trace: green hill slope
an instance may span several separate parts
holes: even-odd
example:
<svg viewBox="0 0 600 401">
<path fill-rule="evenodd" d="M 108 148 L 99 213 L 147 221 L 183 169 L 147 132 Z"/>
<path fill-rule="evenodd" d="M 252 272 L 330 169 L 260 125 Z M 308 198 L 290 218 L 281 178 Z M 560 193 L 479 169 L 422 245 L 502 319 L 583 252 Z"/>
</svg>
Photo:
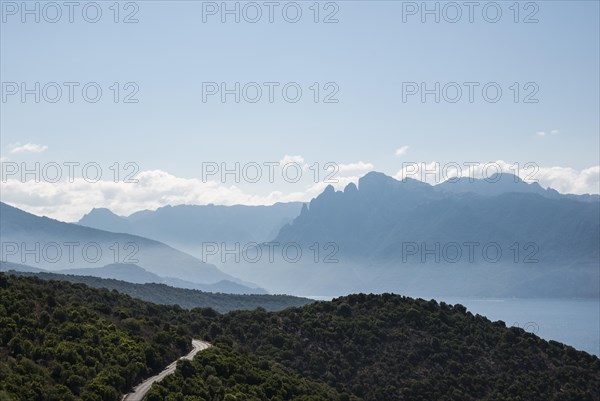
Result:
<svg viewBox="0 0 600 401">
<path fill-rule="evenodd" d="M 176 374 L 167 378 L 154 387 L 147 395 L 146 401 L 182 400 L 191 401 L 209 400 L 244 401 L 259 401 L 263 400 L 282 401 L 286 400 L 303 401 L 325 401 L 356 400 L 355 396 L 351 398 L 346 394 L 340 394 L 332 388 L 320 382 L 305 378 L 280 365 L 263 358 L 259 359 L 250 355 L 238 353 L 225 345 L 218 348 L 212 348 L 197 355 L 193 362 L 186 361 L 180 362 Z"/>
<path fill-rule="evenodd" d="M 153 386 L 147 401 L 293 400 L 298 401 L 336 400 L 342 401 L 457 400 L 590 401 L 600 399 L 600 359 L 557 342 L 543 340 L 532 334 L 470 313 L 463 307 L 393 295 L 354 295 L 276 312 L 260 309 L 222 314 L 207 308 L 183 309 L 178 306 L 161 306 L 138 300 L 114 291 L 90 288 L 85 285 L 0 274 L 0 400 L 27 401 L 116 401 L 142 379 L 155 373 L 189 350 L 191 337 L 206 339 L 215 346 L 199 353 L 193 362 L 180 362 L 176 374 Z"/>
<path fill-rule="evenodd" d="M 222 334 L 214 337 L 213 342 L 232 341 L 244 349 L 272 359 L 309 378 L 321 379 L 341 392 L 348 392 L 369 401 L 420 400 L 589 400 L 600 400 L 600 359 L 553 341 L 548 342 L 519 328 L 507 328 L 503 322 L 491 322 L 484 317 L 467 312 L 464 307 L 391 295 L 368 295 L 360 294 L 336 299 L 331 302 L 321 302 L 272 314 L 261 312 L 234 312 L 221 318 Z"/>
<path fill-rule="evenodd" d="M 235 310 L 253 310 L 259 307 L 269 311 L 276 311 L 295 306 L 302 306 L 314 302 L 310 299 L 286 295 L 250 294 L 230 294 L 207 292 L 198 290 L 178 288 L 162 284 L 149 283 L 145 284 L 136 284 L 124 281 L 87 276 L 67 275 L 45 272 L 37 273 L 18 272 L 10 271 L 5 274 L 12 274 L 37 277 L 44 280 L 58 280 L 85 284 L 91 287 L 112 290 L 116 290 L 121 293 L 129 295 L 134 298 L 162 305 L 178 305 L 183 308 L 189 309 L 198 308 L 211 308 L 223 313 Z"/>
<path fill-rule="evenodd" d="M 64 401 L 77 400 L 100 401 L 116 400 L 136 382 L 161 370 L 166 365 L 191 348 L 189 333 L 182 324 L 184 316 L 180 309 L 141 302 L 108 290 L 92 289 L 84 285 L 55 281 L 50 282 L 31 278 L 0 275 L 0 400 L 47 401 Z"/>
</svg>

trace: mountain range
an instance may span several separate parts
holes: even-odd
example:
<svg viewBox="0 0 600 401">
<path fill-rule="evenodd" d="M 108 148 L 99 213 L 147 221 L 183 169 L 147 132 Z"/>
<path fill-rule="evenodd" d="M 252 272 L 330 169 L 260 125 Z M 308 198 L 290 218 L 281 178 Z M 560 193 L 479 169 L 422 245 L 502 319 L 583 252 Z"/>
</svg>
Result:
<svg viewBox="0 0 600 401">
<path fill-rule="evenodd" d="M 182 205 L 161 207 L 154 211 L 146 210 L 140 211 L 127 216 L 119 216 L 104 208 L 93 209 L 78 222 L 79 225 L 115 232 L 133 234 L 163 242 L 208 262 L 212 262 L 206 253 L 202 252 L 202 243 L 232 244 L 268 241 L 277 236 L 280 228 L 297 217 L 303 203 L 297 202 L 279 203 L 268 206 L 255 206 L 235 205 L 231 206 L 213 205 Z M 213 263 L 217 263 L 220 258 L 216 258 Z"/>
<path fill-rule="evenodd" d="M 136 243 L 136 261 L 103 259 L 95 264 L 85 263 L 54 264 L 52 270 L 102 266 L 114 264 L 135 265 L 160 277 L 163 283 L 186 288 L 198 288 L 190 285 L 226 283 L 235 293 L 258 286 L 273 292 L 309 296 L 329 296 L 357 292 L 392 292 L 418 296 L 535 297 L 599 297 L 600 202 L 597 195 L 567 195 L 526 182 L 511 174 L 495 175 L 486 180 L 462 178 L 434 186 L 414 179 L 398 180 L 378 172 L 370 172 L 340 192 L 330 186 L 308 203 L 277 204 L 272 206 L 176 206 L 138 212 L 126 217 L 118 216 L 106 209 L 94 209 L 76 225 L 34 216 L 2 203 L 2 241 L 95 241 L 110 249 L 111 244 Z M 203 242 L 226 244 L 234 242 L 260 244 L 248 254 L 229 255 L 224 263 L 216 256 L 213 266 L 177 249 L 191 250 L 198 257 Z M 300 258 L 289 257 L 289 249 L 300 252 Z M 26 263 L 13 255 L 9 262 Z M 27 262 L 34 267 L 49 267 Z"/>
<path fill-rule="evenodd" d="M 450 179 L 438 185 L 434 186 L 434 189 L 444 192 L 457 193 L 473 193 L 485 196 L 494 196 L 506 193 L 524 193 L 537 194 L 544 197 L 552 199 L 570 199 L 587 202 L 596 202 L 600 201 L 600 195 L 596 194 L 584 194 L 580 195 L 572 194 L 562 194 L 552 188 L 543 188 L 538 182 L 527 183 L 517 176 L 509 173 L 504 173 L 500 174 L 494 174 L 484 179 L 478 179 L 467 177 L 463 177 Z"/>
<path fill-rule="evenodd" d="M 509 174 L 494 178 L 494 183 L 477 180 L 466 180 L 434 186 L 412 179 L 398 180 L 380 173 L 372 172 L 361 178 L 358 185 L 350 184 L 342 191 L 337 191 L 331 186 L 302 209 L 299 216 L 281 229 L 274 241 L 282 248 L 287 244 L 296 244 L 304 253 L 300 261 L 291 261 L 277 252 L 274 262 L 263 259 L 257 263 L 238 263 L 232 259 L 220 269 L 243 279 L 250 277 L 258 284 L 277 291 L 293 291 L 297 294 L 328 295 L 362 291 L 382 292 L 387 291 L 419 295 L 496 296 L 541 297 L 550 296 L 580 297 L 598 297 L 599 281 L 600 202 L 593 196 L 563 195 L 542 188 L 537 184 L 528 184 Z M 314 259 L 316 247 L 320 250 L 319 257 Z"/>
<path fill-rule="evenodd" d="M 0 203 L 0 221 L 1 255 L 0 260 L 46 270 L 68 272 L 69 268 L 73 274 L 93 274 L 101 277 L 122 278 L 132 282 L 159 282 L 188 288 L 209 290 L 211 288 L 222 290 L 228 288 L 234 292 L 251 293 L 264 293 L 264 291 L 224 273 L 214 266 L 158 241 L 130 234 L 105 231 L 33 215 L 4 203 Z"/>
<path fill-rule="evenodd" d="M 253 288 L 228 280 L 224 280 L 211 284 L 205 284 L 195 283 L 171 277 L 162 277 L 147 271 L 139 266 L 132 264 L 120 264 L 116 263 L 101 267 L 81 268 L 68 269 L 52 271 L 55 275 L 78 276 L 95 277 L 103 279 L 110 279 L 123 281 L 134 284 L 164 284 L 173 287 L 214 293 L 235 294 L 267 294 L 267 291 L 260 288 Z M 0 272 L 39 273 L 52 273 L 48 270 L 42 269 L 20 264 L 0 261 Z"/>
</svg>

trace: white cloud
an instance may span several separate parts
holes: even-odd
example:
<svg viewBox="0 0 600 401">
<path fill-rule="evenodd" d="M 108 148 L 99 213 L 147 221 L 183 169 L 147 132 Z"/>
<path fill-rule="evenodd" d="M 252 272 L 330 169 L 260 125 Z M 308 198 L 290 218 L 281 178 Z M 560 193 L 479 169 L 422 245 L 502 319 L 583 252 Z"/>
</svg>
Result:
<svg viewBox="0 0 600 401">
<path fill-rule="evenodd" d="M 360 161 L 354 163 L 342 164 L 334 162 L 320 162 L 317 168 L 322 170 L 327 177 L 328 173 L 332 173 L 335 178 L 340 178 L 336 175 L 339 173 L 366 172 L 374 170 L 373 164 Z M 311 166 L 307 163 L 305 163 L 304 157 L 300 155 L 291 156 L 286 154 L 279 162 L 279 166 L 282 167 L 289 163 L 293 163 L 301 166 L 304 171 L 308 170 Z M 337 171 L 333 171 L 333 166 L 337 166 Z"/>
<path fill-rule="evenodd" d="M 363 172 L 372 171 L 374 168 L 373 164 L 360 161 L 359 162 L 346 164 L 338 164 L 339 172 L 345 173 L 350 172 Z"/>
<path fill-rule="evenodd" d="M 396 156 L 400 156 L 406 154 L 409 148 L 410 147 L 405 145 L 397 149 L 395 153 Z"/>
<path fill-rule="evenodd" d="M 66 179 L 56 182 L 23 180 L 16 176 L 9 177 L 2 182 L 2 201 L 38 215 L 44 215 L 64 221 L 76 221 L 95 207 L 105 207 L 120 215 L 127 215 L 143 209 L 153 210 L 166 205 L 189 204 L 207 204 L 211 203 L 225 205 L 243 204 L 248 205 L 267 205 L 279 202 L 301 201 L 306 202 L 317 196 L 331 183 L 337 190 L 341 190 L 350 182 L 356 183 L 363 172 L 373 168 L 372 164 L 360 162 L 343 165 L 338 173 L 330 177 L 332 182 L 324 182 L 326 176 L 322 175 L 319 182 L 306 185 L 306 181 L 284 187 L 288 191 L 275 190 L 259 194 L 249 193 L 238 185 L 223 184 L 219 181 L 204 181 L 194 178 L 181 178 L 160 170 L 143 171 L 136 175 L 137 183 L 116 182 L 109 180 L 90 182 L 80 177 L 70 178 L 73 182 Z M 299 156 L 281 159 L 287 162 L 293 161 L 298 162 L 304 161 Z"/>
<path fill-rule="evenodd" d="M 41 153 L 47 150 L 49 148 L 45 145 L 31 143 L 27 143 L 23 145 L 16 143 L 9 145 L 11 155 L 12 154 L 23 153 Z"/>
<path fill-rule="evenodd" d="M 299 182 L 284 192 L 279 189 L 259 194 L 250 193 L 236 185 L 230 185 L 215 181 L 204 182 L 200 179 L 178 177 L 161 170 L 143 171 L 136 176 L 138 183 L 115 182 L 111 180 L 103 180 L 96 182 L 89 182 L 81 178 L 74 178 L 73 183 L 65 180 L 54 183 L 34 180 L 24 181 L 10 178 L 2 182 L 2 201 L 38 215 L 44 215 L 66 221 L 77 221 L 94 207 L 105 207 L 120 215 L 127 215 L 143 209 L 153 210 L 166 205 L 189 204 L 207 204 L 211 203 L 226 205 L 240 204 L 253 205 L 267 205 L 279 202 L 301 201 L 306 202 L 317 196 L 330 184 L 337 190 L 342 190 L 351 182 L 356 184 L 365 171 L 373 169 L 371 163 L 358 162 L 345 165 L 333 178 L 332 182 L 324 182 L 323 177 L 316 183 Z M 600 193 L 600 166 L 594 166 L 586 169 L 580 170 L 564 167 L 539 167 L 533 176 L 544 187 L 551 187 L 562 193 Z M 487 165 L 482 163 L 470 171 L 464 166 L 459 170 L 450 165 L 444 165 L 434 162 L 422 164 L 430 172 L 439 172 L 437 179 L 441 180 L 444 176 L 469 175 L 480 177 L 484 174 L 491 175 L 499 170 L 507 172 L 515 172 L 513 165 L 500 160 Z M 523 179 L 527 179 L 534 170 L 525 168 L 521 164 L 518 175 Z M 435 184 L 436 177 L 430 174 L 426 176 L 428 182 Z M 413 169 L 410 177 L 420 179 L 419 174 L 415 175 Z M 395 175 L 397 179 L 402 179 L 402 170 Z"/>
<path fill-rule="evenodd" d="M 565 167 L 541 167 L 535 176 L 542 187 L 550 187 L 562 193 L 572 193 L 576 194 L 593 193 L 599 193 L 600 187 L 600 166 L 594 166 L 578 171 L 574 169 Z"/>
<path fill-rule="evenodd" d="M 300 167 L 302 171 L 307 171 L 310 166 L 305 161 L 304 157 L 300 155 L 285 155 L 279 162 L 278 168 L 283 169 L 289 168 L 294 169 L 298 166 Z"/>
<path fill-rule="evenodd" d="M 532 163 L 511 164 L 500 159 L 494 162 L 440 163 L 435 161 L 419 163 L 403 163 L 403 167 L 393 176 L 397 179 L 412 178 L 435 185 L 457 176 L 463 177 L 484 178 L 490 177 L 496 173 L 503 172 L 517 175 L 523 180 L 529 183 L 538 182 L 543 188 L 552 188 L 562 193 L 583 194 L 587 193 L 598 194 L 600 190 L 600 166 L 594 166 L 580 170 L 567 167 L 545 167 Z"/>
<path fill-rule="evenodd" d="M 544 131 L 540 131 L 536 132 L 536 135 L 540 137 L 545 137 L 549 135 L 550 134 L 555 135 L 559 133 L 559 131 L 555 129 L 554 129 L 549 132 Z"/>
<path fill-rule="evenodd" d="M 286 164 L 291 163 L 295 163 L 301 165 L 303 164 L 305 160 L 303 156 L 299 155 L 284 155 L 284 157 L 279 161 L 280 165 L 280 166 L 284 166 Z"/>
<path fill-rule="evenodd" d="M 67 221 L 75 221 L 94 207 L 106 207 L 118 214 L 127 215 L 137 210 L 148 209 L 152 210 L 165 205 L 188 204 L 206 204 L 210 203 L 230 205 L 238 203 L 249 204 L 266 204 L 278 201 L 279 195 L 256 196 L 245 194 L 235 185 L 224 185 L 213 181 L 203 182 L 198 179 L 180 178 L 159 170 L 141 172 L 137 175 L 138 183 L 115 182 L 107 180 L 90 183 L 81 178 L 74 179 L 72 183 L 62 181 L 54 183 L 46 182 L 25 181 L 10 179 L 3 183 L 2 200 L 36 214 L 41 214 Z"/>
</svg>

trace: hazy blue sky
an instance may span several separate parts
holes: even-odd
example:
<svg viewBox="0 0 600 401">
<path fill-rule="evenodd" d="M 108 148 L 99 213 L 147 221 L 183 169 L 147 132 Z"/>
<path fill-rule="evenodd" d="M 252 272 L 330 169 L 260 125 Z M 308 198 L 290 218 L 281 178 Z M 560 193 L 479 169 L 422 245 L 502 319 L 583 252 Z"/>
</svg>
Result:
<svg viewBox="0 0 600 401">
<path fill-rule="evenodd" d="M 31 88 L 35 82 L 98 82 L 104 91 L 98 104 L 82 100 L 80 86 L 70 104 L 65 89 L 58 103 L 34 102 L 30 95 L 23 104 L 18 95 L 9 96 L 1 102 L 1 154 L 4 161 L 94 161 L 106 167 L 115 161 L 137 163 L 142 171 L 159 170 L 183 179 L 200 178 L 203 162 L 279 161 L 286 155 L 301 155 L 305 162 L 365 163 L 363 170 L 372 168 L 393 175 L 401 169 L 404 161 L 426 162 L 477 161 L 534 162 L 545 169 L 547 182 L 551 166 L 570 170 L 572 175 L 599 165 L 599 3 L 595 1 L 561 1 L 519 2 L 519 23 L 514 23 L 514 2 L 499 2 L 503 14 L 498 23 L 487 22 L 481 12 L 487 6 L 487 18 L 494 18 L 495 8 L 479 1 L 470 24 L 467 7 L 461 6 L 462 17 L 456 24 L 444 21 L 456 12 L 439 3 L 442 12 L 440 24 L 430 14 L 424 24 L 419 13 L 410 16 L 411 2 L 377 1 L 338 1 L 333 4 L 319 3 L 320 20 L 334 10 L 339 23 L 314 23 L 313 1 L 299 2 L 303 15 L 298 23 L 286 22 L 282 15 L 283 1 L 275 9 L 273 24 L 268 22 L 268 8 L 260 1 L 263 17 L 258 23 L 234 22 L 232 15 L 222 24 L 220 14 L 203 16 L 203 7 L 210 10 L 211 4 L 195 1 L 136 1 L 138 23 L 113 23 L 112 2 L 100 2 L 103 13 L 99 23 L 89 23 L 82 19 L 81 7 L 75 10 L 73 23 L 69 23 L 66 6 L 59 23 L 34 22 L 32 16 L 23 24 L 10 3 L 2 0 L 3 18 L 1 29 L 1 82 L 26 82 Z M 273 103 L 268 102 L 266 88 L 259 103 L 234 102 L 231 95 L 224 104 L 215 95 L 202 102 L 202 82 L 226 82 L 232 88 L 235 82 L 297 82 L 304 91 L 298 103 L 284 101 L 279 86 Z M 478 86 L 473 103 L 468 101 L 466 86 L 458 103 L 434 102 L 431 94 L 423 104 L 417 94 L 403 103 L 403 82 L 426 82 L 429 87 L 450 82 L 497 82 L 504 92 L 497 104 L 485 101 Z M 110 87 L 114 82 L 138 84 L 137 104 L 113 103 Z M 333 82 L 339 87 L 338 103 L 313 103 L 311 84 Z M 307 190 L 307 182 L 300 188 L 264 183 L 240 186 L 245 193 L 261 194 Z M 597 179 L 583 189 L 563 187 L 564 191 L 597 192 Z M 2 200 L 25 204 L 21 196 L 6 190 Z M 525 95 L 537 87 L 536 103 L 524 103 Z M 517 81 L 521 86 L 518 103 L 514 103 L 512 85 Z M 538 23 L 523 23 L 531 12 Z M 135 8 L 130 6 L 119 15 L 120 20 Z M 17 151 L 25 144 L 40 145 Z M 289 15 L 294 16 L 294 7 L 288 6 Z M 105 195 L 98 203 L 109 204 Z"/>
</svg>

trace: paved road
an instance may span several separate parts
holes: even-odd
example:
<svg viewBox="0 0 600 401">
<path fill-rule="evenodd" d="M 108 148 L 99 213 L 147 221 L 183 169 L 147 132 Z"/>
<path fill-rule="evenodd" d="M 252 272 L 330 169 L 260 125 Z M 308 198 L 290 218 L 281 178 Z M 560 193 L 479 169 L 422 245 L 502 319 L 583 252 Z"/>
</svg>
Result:
<svg viewBox="0 0 600 401">
<path fill-rule="evenodd" d="M 127 394 L 123 396 L 122 401 L 142 401 L 142 400 L 150 389 L 153 383 L 158 382 L 165 378 L 165 377 L 174 373 L 176 369 L 178 359 L 169 365 L 160 373 L 146 380 L 134 388 L 132 393 Z M 196 340 L 192 340 L 193 350 L 187 355 L 179 359 L 186 359 L 191 360 L 198 352 L 207 349 L 212 345 L 207 342 Z"/>
</svg>

